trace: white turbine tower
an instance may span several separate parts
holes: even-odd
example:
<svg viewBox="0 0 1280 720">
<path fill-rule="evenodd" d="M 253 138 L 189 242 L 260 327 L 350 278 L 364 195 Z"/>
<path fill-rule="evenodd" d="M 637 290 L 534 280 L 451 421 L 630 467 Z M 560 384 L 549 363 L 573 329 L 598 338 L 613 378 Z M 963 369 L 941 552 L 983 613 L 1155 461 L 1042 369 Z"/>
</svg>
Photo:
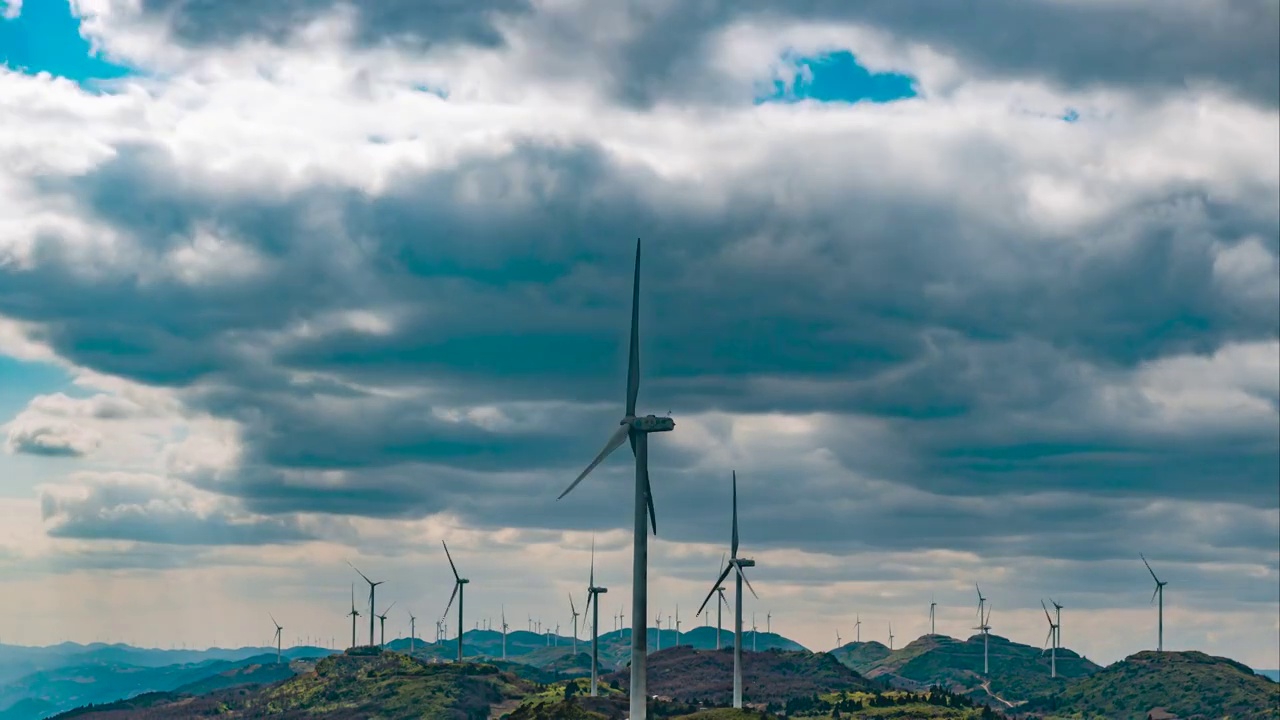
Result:
<svg viewBox="0 0 1280 720">
<path fill-rule="evenodd" d="M 1044 643 L 1042 651 L 1047 650 L 1051 653 L 1051 678 L 1056 678 L 1056 650 L 1058 646 L 1057 635 L 1058 626 L 1048 611 L 1042 599 L 1042 607 L 1049 625 L 1049 630 Z M 1049 645 L 1052 641 L 1052 646 Z"/>
<path fill-rule="evenodd" d="M 675 647 L 680 647 L 680 631 L 681 623 L 679 615 L 679 607 L 677 603 L 675 611 L 674 629 L 675 631 Z"/>
<path fill-rule="evenodd" d="M 894 637 L 895 637 L 893 633 L 891 621 L 888 623 L 889 633 L 889 646 L 888 646 L 891 651 L 895 648 L 893 646 Z"/>
<path fill-rule="evenodd" d="M 736 593 L 734 611 L 734 680 L 733 707 L 741 709 L 742 705 L 743 680 L 742 675 L 742 628 L 743 582 L 754 596 L 759 599 L 745 575 L 744 568 L 756 566 L 753 559 L 738 557 L 739 538 L 737 508 L 736 471 L 732 475 L 733 490 L 732 499 L 732 523 L 731 546 L 729 560 L 698 611 L 699 616 L 708 602 L 730 573 L 736 571 L 735 581 Z"/>
<path fill-rule="evenodd" d="M 383 613 L 376 616 L 379 620 L 380 634 L 379 647 L 385 646 L 385 622 L 390 609 L 396 604 L 394 602 L 386 608 Z"/>
<path fill-rule="evenodd" d="M 1158 612 L 1158 639 L 1157 652 L 1163 652 L 1163 588 L 1169 583 L 1160 581 L 1145 558 L 1140 552 L 1141 557 L 1156 585 L 1155 589 L 1152 596 L 1152 602 L 1156 601 L 1158 596 L 1159 601 Z"/>
<path fill-rule="evenodd" d="M 936 635 L 936 608 L 937 604 L 932 597 L 929 609 L 930 635 Z"/>
<path fill-rule="evenodd" d="M 856 635 L 855 638 L 855 642 L 860 643 L 860 628 L 861 626 L 860 615 L 856 615 L 855 630 Z"/>
<path fill-rule="evenodd" d="M 585 610 L 591 612 L 592 616 L 591 684 L 590 689 L 591 696 L 598 696 L 598 650 L 599 628 L 599 600 L 598 595 L 606 593 L 608 588 L 594 585 L 594 539 L 593 537 L 592 545 L 587 604 Z"/>
<path fill-rule="evenodd" d="M 662 611 L 660 609 L 655 617 L 656 637 L 655 653 L 656 652 L 661 650 L 661 635 Z"/>
<path fill-rule="evenodd" d="M 752 618 L 752 624 L 751 628 L 752 636 L 752 652 L 757 652 L 757 644 L 758 628 L 756 622 L 756 613 L 753 611 Z"/>
<path fill-rule="evenodd" d="M 458 601 L 458 626 L 457 649 L 457 662 L 461 663 L 463 659 L 463 636 L 464 632 L 463 617 L 463 593 L 464 587 L 470 581 L 460 577 L 448 551 L 447 544 L 442 541 L 443 546 L 452 571 L 455 577 L 454 588 L 444 614 L 446 618 L 455 596 Z"/>
<path fill-rule="evenodd" d="M 281 663 L 282 632 L 283 628 L 274 618 L 273 615 L 268 614 L 275 626 L 275 630 L 274 639 L 277 646 L 277 664 Z"/>
<path fill-rule="evenodd" d="M 633 288 L 630 341 L 625 412 L 618 428 L 600 453 L 559 497 L 567 496 L 599 463 L 629 439 L 635 458 L 634 527 L 632 601 L 633 616 L 630 680 L 630 720 L 647 720 L 646 628 L 647 616 L 647 542 L 649 525 L 656 532 L 656 520 L 648 470 L 648 437 L 650 433 L 672 431 L 676 425 L 670 417 L 635 416 L 640 379 L 639 356 L 639 292 L 641 243 L 637 239 Z"/>
<path fill-rule="evenodd" d="M 579 615 L 573 602 L 571 593 L 569 593 L 569 600 L 571 607 L 571 612 L 573 627 L 573 654 L 576 658 L 577 650 L 577 644 L 579 632 L 578 629 L 578 619 Z"/>
<path fill-rule="evenodd" d="M 502 659 L 507 660 L 507 639 L 508 625 L 505 619 L 505 605 L 503 605 L 501 609 L 502 650 Z"/>
</svg>

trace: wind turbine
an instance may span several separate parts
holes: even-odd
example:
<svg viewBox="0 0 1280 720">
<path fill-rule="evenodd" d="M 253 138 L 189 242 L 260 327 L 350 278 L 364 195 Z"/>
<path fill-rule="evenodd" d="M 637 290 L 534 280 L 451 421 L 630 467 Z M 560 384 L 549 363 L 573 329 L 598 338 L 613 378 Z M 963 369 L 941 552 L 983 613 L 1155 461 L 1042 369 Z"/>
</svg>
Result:
<svg viewBox="0 0 1280 720">
<path fill-rule="evenodd" d="M 356 619 L 361 616 L 354 603 L 354 582 L 351 587 L 351 610 L 347 615 L 352 618 L 352 638 L 351 647 L 356 647 Z"/>
<path fill-rule="evenodd" d="M 675 647 L 680 647 L 680 629 L 681 623 L 679 613 L 678 605 L 677 603 L 675 611 L 674 630 L 675 628 Z"/>
<path fill-rule="evenodd" d="M 975 588 L 977 592 L 979 600 L 978 603 L 978 619 L 981 625 L 984 621 L 984 615 L 983 610 L 985 606 L 986 598 L 983 596 L 977 583 L 975 581 Z"/>
<path fill-rule="evenodd" d="M 648 530 L 651 525 L 656 535 L 656 520 L 648 470 L 648 437 L 650 433 L 672 431 L 676 425 L 670 417 L 636 416 L 636 404 L 640 380 L 639 355 L 639 292 L 641 243 L 638 238 L 636 247 L 625 414 L 618 429 L 611 437 L 601 452 L 559 497 L 567 496 L 598 464 L 629 439 L 635 458 L 634 527 L 632 600 L 633 610 L 630 681 L 630 720 L 647 720 L 646 626 L 647 616 L 647 548 Z"/>
<path fill-rule="evenodd" d="M 1047 635 L 1043 646 L 1042 653 L 1044 649 L 1049 650 L 1051 655 L 1051 678 L 1056 678 L 1056 651 L 1058 644 L 1056 636 L 1058 627 L 1053 618 L 1049 613 L 1042 599 L 1042 606 L 1049 624 L 1049 631 Z M 1052 640 L 1052 647 L 1049 646 Z"/>
<path fill-rule="evenodd" d="M 508 625 L 505 619 L 505 606 L 503 605 L 501 609 L 501 619 L 502 641 L 502 659 L 507 660 L 507 637 Z"/>
<path fill-rule="evenodd" d="M 889 630 L 889 648 L 892 652 L 893 648 L 894 634 L 893 635 L 891 620 L 888 624 Z"/>
<path fill-rule="evenodd" d="M 766 633 L 771 635 L 771 611 L 766 614 L 766 627 L 767 625 Z"/>
<path fill-rule="evenodd" d="M 752 652 L 757 652 L 757 647 L 756 640 L 758 633 L 758 628 L 756 622 L 756 614 L 757 613 L 753 612 L 752 617 L 752 624 L 751 628 L 752 634 Z"/>
<path fill-rule="evenodd" d="M 660 609 L 655 618 L 655 625 L 657 630 L 656 635 L 656 643 L 655 652 L 660 651 L 661 649 L 661 634 L 662 612 Z"/>
<path fill-rule="evenodd" d="M 571 593 L 569 593 L 569 600 L 571 607 L 571 613 L 573 625 L 573 655 L 576 656 L 577 652 L 578 628 L 578 619 L 579 615 L 573 602 Z"/>
<path fill-rule="evenodd" d="M 722 609 L 729 606 L 726 599 L 725 601 L 724 595 L 725 589 L 722 583 L 718 583 L 714 590 L 718 594 L 717 611 L 717 617 L 716 650 L 721 650 L 722 621 Z M 725 567 L 725 561 L 728 556 L 722 553 L 722 560 L 719 567 Z"/>
<path fill-rule="evenodd" d="M 1139 554 L 1156 584 L 1152 597 L 1152 602 L 1155 602 L 1158 596 L 1159 600 L 1158 613 L 1158 641 L 1157 652 L 1163 652 L 1163 587 L 1169 583 L 1160 581 L 1145 558 L 1141 553 Z"/>
<path fill-rule="evenodd" d="M 588 596 L 585 610 L 592 613 L 592 640 L 591 663 L 591 680 L 590 693 L 592 697 L 597 696 L 598 672 L 599 604 L 598 595 L 606 593 L 608 588 L 594 585 L 594 537 L 592 543 L 589 583 L 587 591 Z"/>
<path fill-rule="evenodd" d="M 409 611 L 409 615 L 411 627 L 410 648 L 410 655 L 414 652 L 416 636 L 416 617 Z"/>
<path fill-rule="evenodd" d="M 1055 607 L 1056 623 L 1055 622 L 1057 628 L 1055 633 L 1056 643 L 1057 647 L 1061 648 L 1061 610 L 1065 607 L 1050 598 L 1049 603 Z"/>
<path fill-rule="evenodd" d="M 861 623 L 859 615 L 856 615 L 855 630 L 856 635 L 855 642 L 860 643 L 860 629 Z"/>
<path fill-rule="evenodd" d="M 379 646 L 381 647 L 385 646 L 385 622 L 390 609 L 395 606 L 395 601 L 389 606 L 387 607 L 382 614 L 375 616 L 379 619 L 380 633 L 380 637 Z"/>
<path fill-rule="evenodd" d="M 463 590 L 469 580 L 460 577 L 448 551 L 447 543 L 442 542 L 445 552 L 455 578 L 454 589 L 444 614 L 446 617 L 456 595 L 458 602 L 458 627 L 457 650 L 457 662 L 463 662 L 463 635 L 464 631 L 463 618 Z"/>
<path fill-rule="evenodd" d="M 979 626 L 972 629 L 978 630 L 982 633 L 984 641 L 984 675 L 989 673 L 989 631 L 990 629 L 989 622 L 991 611 L 990 606 L 986 605 L 986 616 L 980 622 Z M 984 604 L 986 599 L 982 598 Z"/>
<path fill-rule="evenodd" d="M 742 670 L 742 613 L 743 595 L 742 590 L 744 581 L 754 597 L 759 598 L 746 578 L 743 568 L 756 566 L 753 559 L 738 557 L 739 536 L 737 510 L 736 471 L 732 475 L 733 490 L 732 499 L 732 523 L 731 548 L 729 560 L 699 610 L 700 615 L 711 597 L 722 584 L 730 572 L 736 571 L 735 582 L 736 588 L 734 630 L 734 684 L 733 707 L 741 710 L 743 685 Z"/>
<path fill-rule="evenodd" d="M 370 590 L 369 601 L 369 645 L 373 647 L 375 639 L 374 636 L 375 603 L 375 590 L 377 586 L 384 583 L 385 581 L 374 582 L 367 577 L 357 568 L 348 561 L 348 565 L 359 574 L 369 585 Z"/>
<path fill-rule="evenodd" d="M 277 665 L 281 662 L 282 628 L 270 613 L 269 616 L 275 626 L 275 630 L 274 639 L 277 645 Z"/>
<path fill-rule="evenodd" d="M 936 635 L 936 608 L 937 604 L 931 596 L 931 601 L 929 609 L 930 631 L 930 635 Z"/>
<path fill-rule="evenodd" d="M 836 649 L 842 647 L 842 642 L 839 630 L 837 627 L 836 632 Z"/>
</svg>

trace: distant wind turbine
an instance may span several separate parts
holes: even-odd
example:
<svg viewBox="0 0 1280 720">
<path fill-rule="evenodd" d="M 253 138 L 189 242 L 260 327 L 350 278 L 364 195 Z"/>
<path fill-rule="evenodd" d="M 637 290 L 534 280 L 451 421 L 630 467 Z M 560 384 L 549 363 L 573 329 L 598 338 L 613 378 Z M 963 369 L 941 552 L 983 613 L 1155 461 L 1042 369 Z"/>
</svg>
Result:
<svg viewBox="0 0 1280 720">
<path fill-rule="evenodd" d="M 990 627 L 989 622 L 991 611 L 990 605 L 986 603 L 986 616 L 981 620 L 980 625 L 972 629 L 978 630 L 982 633 L 984 644 L 984 675 L 989 674 L 989 633 Z M 982 597 L 982 601 L 985 603 L 986 599 Z"/>
<path fill-rule="evenodd" d="M 508 624 L 505 618 L 505 607 L 503 604 L 501 611 L 502 648 L 502 659 L 507 660 L 507 640 Z"/>
<path fill-rule="evenodd" d="M 598 696 L 598 677 L 599 605 L 600 601 L 598 595 L 607 593 L 607 588 L 594 584 L 594 537 L 592 543 L 590 572 L 587 593 L 587 602 L 585 610 L 592 613 L 591 681 L 590 690 L 591 697 Z"/>
<path fill-rule="evenodd" d="M 1061 610 L 1065 607 L 1050 598 L 1049 603 L 1055 607 L 1056 623 L 1055 638 L 1057 647 L 1062 649 L 1061 634 Z"/>
<path fill-rule="evenodd" d="M 369 597 L 369 646 L 375 645 L 374 627 L 375 611 L 375 590 L 377 586 L 384 583 L 386 581 L 379 581 L 375 582 L 371 580 L 352 564 L 348 561 L 348 565 L 360 575 L 369 585 L 370 592 Z"/>
<path fill-rule="evenodd" d="M 936 635 L 936 608 L 937 604 L 931 596 L 931 601 L 929 609 L 930 631 L 930 635 Z"/>
<path fill-rule="evenodd" d="M 1042 650 L 1048 650 L 1051 655 L 1051 678 L 1056 678 L 1056 651 L 1058 644 L 1056 636 L 1058 627 L 1053 618 L 1049 613 L 1043 599 L 1041 603 L 1049 625 L 1049 631 L 1046 637 Z"/>
<path fill-rule="evenodd" d="M 661 650 L 661 636 L 662 612 L 660 609 L 655 618 L 655 623 L 657 630 L 655 652 Z"/>
<path fill-rule="evenodd" d="M 281 663 L 282 632 L 283 628 L 274 618 L 273 615 L 268 614 L 275 626 L 275 632 L 274 637 L 277 647 L 277 664 Z"/>
<path fill-rule="evenodd" d="M 842 642 L 839 630 L 837 627 L 836 632 L 836 649 L 842 647 Z"/>
<path fill-rule="evenodd" d="M 376 616 L 379 619 L 380 633 L 379 647 L 385 646 L 385 622 L 390 609 L 396 604 L 394 602 L 386 608 L 383 613 Z"/>
<path fill-rule="evenodd" d="M 569 600 L 571 607 L 571 614 L 573 626 L 573 655 L 576 656 L 577 652 L 578 630 L 578 619 L 579 615 L 573 602 L 571 593 L 569 593 Z"/>
<path fill-rule="evenodd" d="M 766 614 L 766 633 L 771 635 L 771 611 Z"/>
<path fill-rule="evenodd" d="M 452 571 L 455 577 L 454 588 L 444 614 L 446 617 L 456 595 L 458 602 L 458 626 L 457 649 L 457 660 L 460 664 L 463 659 L 463 636 L 464 632 L 463 617 L 463 594 L 464 586 L 469 583 L 468 579 L 461 578 L 453 562 L 446 543 L 442 542 L 443 546 Z"/>
<path fill-rule="evenodd" d="M 410 653 L 412 654 L 415 648 L 416 632 L 416 618 L 410 611 L 409 613 L 411 634 L 410 637 Z"/>
<path fill-rule="evenodd" d="M 743 587 L 744 581 L 748 590 L 758 599 L 757 595 L 745 575 L 744 568 L 756 566 L 754 560 L 738 556 L 739 541 L 736 482 L 736 470 L 732 475 L 732 524 L 730 556 L 728 562 L 698 611 L 699 616 L 711 597 L 722 584 L 730 572 L 736 571 L 735 581 L 736 591 L 734 611 L 734 681 L 733 708 L 742 708 L 742 692 L 743 688 L 742 667 L 742 623 Z"/>
<path fill-rule="evenodd" d="M 354 603 L 354 584 L 351 585 L 351 610 L 347 615 L 351 617 L 352 621 L 352 637 L 351 646 L 352 648 L 356 647 L 356 619 L 361 616 Z"/>
<path fill-rule="evenodd" d="M 1160 581 L 1145 558 L 1145 556 L 1140 553 L 1142 559 L 1153 579 L 1156 584 L 1151 601 L 1154 602 L 1159 598 L 1158 615 L 1158 641 L 1157 652 L 1163 652 L 1163 588 L 1169 583 Z"/>
<path fill-rule="evenodd" d="M 756 622 L 756 613 L 753 611 L 752 618 L 752 624 L 751 628 L 752 634 L 752 652 L 757 652 L 757 643 L 756 641 L 758 633 L 758 628 Z"/>
<path fill-rule="evenodd" d="M 679 615 L 679 607 L 677 603 L 675 611 L 674 630 L 675 628 L 675 647 L 680 647 L 680 629 L 681 623 Z"/>
<path fill-rule="evenodd" d="M 636 416 L 636 404 L 640 382 L 639 351 L 639 302 L 641 242 L 637 239 L 633 285 L 630 343 L 625 411 L 619 427 L 600 453 L 560 496 L 562 498 L 575 488 L 590 472 L 625 441 L 629 440 L 635 457 L 636 476 L 635 483 L 632 598 L 633 612 L 630 677 L 630 720 L 647 720 L 647 674 L 646 670 L 647 642 L 647 541 L 650 524 L 656 535 L 656 519 L 648 470 L 648 437 L 650 433 L 672 431 L 676 425 L 670 417 Z"/>
<path fill-rule="evenodd" d="M 861 627 L 860 615 L 856 615 L 855 630 L 856 635 L 855 642 L 860 643 L 860 625 Z"/>
<path fill-rule="evenodd" d="M 889 630 L 889 648 L 891 651 L 894 649 L 893 645 L 894 637 L 895 637 L 893 633 L 891 620 L 888 624 Z"/>
</svg>

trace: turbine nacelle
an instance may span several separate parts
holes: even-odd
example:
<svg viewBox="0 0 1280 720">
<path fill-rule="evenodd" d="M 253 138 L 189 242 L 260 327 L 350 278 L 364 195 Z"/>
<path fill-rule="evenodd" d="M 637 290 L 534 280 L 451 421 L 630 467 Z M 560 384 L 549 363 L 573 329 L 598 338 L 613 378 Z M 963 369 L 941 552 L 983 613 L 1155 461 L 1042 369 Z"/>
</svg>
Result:
<svg viewBox="0 0 1280 720">
<path fill-rule="evenodd" d="M 628 417 L 624 418 L 620 421 L 620 425 L 630 426 L 631 429 L 638 432 L 650 433 L 655 432 L 665 432 L 674 430 L 675 424 L 674 420 L 669 417 L 659 417 L 651 414 L 643 417 Z"/>
<path fill-rule="evenodd" d="M 753 559 L 747 558 L 732 558 L 729 562 L 741 568 L 750 567 L 755 567 L 756 563 Z"/>
</svg>

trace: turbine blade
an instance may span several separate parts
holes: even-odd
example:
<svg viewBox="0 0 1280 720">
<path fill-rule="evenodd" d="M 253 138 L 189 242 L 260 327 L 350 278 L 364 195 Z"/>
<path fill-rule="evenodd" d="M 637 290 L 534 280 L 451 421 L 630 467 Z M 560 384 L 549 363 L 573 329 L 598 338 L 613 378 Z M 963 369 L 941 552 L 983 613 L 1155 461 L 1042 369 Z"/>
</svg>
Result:
<svg viewBox="0 0 1280 720">
<path fill-rule="evenodd" d="M 736 475 L 736 469 L 732 474 L 732 524 L 731 547 L 731 557 L 736 558 L 739 545 L 739 536 L 737 506 Z"/>
<path fill-rule="evenodd" d="M 451 596 L 446 606 L 446 608 L 441 618 L 447 618 L 449 612 L 451 608 L 452 603 L 457 595 L 460 584 L 455 582 Z"/>
<path fill-rule="evenodd" d="M 576 608 L 573 603 L 571 593 L 569 593 L 569 598 L 571 606 L 571 613 L 574 617 L 578 615 Z"/>
<path fill-rule="evenodd" d="M 1158 578 L 1149 564 L 1145 559 L 1144 555 L 1140 553 L 1140 557 L 1151 575 L 1153 579 L 1156 583 L 1160 582 Z"/>
<path fill-rule="evenodd" d="M 361 572 L 361 571 L 348 561 L 347 560 L 347 564 L 361 576 L 367 583 L 373 584 L 371 580 Z"/>
<path fill-rule="evenodd" d="M 591 604 L 594 594 L 593 592 L 589 591 L 588 596 L 587 602 L 584 608 L 584 614 L 589 614 Z"/>
<path fill-rule="evenodd" d="M 759 598 L 747 577 L 741 567 L 738 567 L 738 573 L 742 578 L 748 589 L 758 601 Z"/>
<path fill-rule="evenodd" d="M 648 469 L 646 464 L 643 481 L 644 483 L 644 490 L 651 528 L 654 535 L 656 536 L 656 515 L 654 506 L 652 490 L 650 485 Z"/>
<path fill-rule="evenodd" d="M 1048 648 L 1048 644 L 1053 634 L 1053 629 L 1051 628 L 1042 646 L 1042 655 Z"/>
<path fill-rule="evenodd" d="M 391 609 L 395 606 L 396 602 L 393 601 L 393 603 L 387 607 L 384 611 L 383 615 L 384 617 L 389 613 Z"/>
<path fill-rule="evenodd" d="M 460 577 L 452 560 L 451 555 L 448 550 L 447 545 L 443 540 L 442 543 L 443 546 L 450 565 L 456 580 L 460 580 Z M 455 587 L 456 590 L 456 584 Z"/>
<path fill-rule="evenodd" d="M 1048 612 L 1044 602 L 1042 599 L 1041 603 L 1047 619 L 1052 627 L 1053 622 L 1052 618 Z"/>
<path fill-rule="evenodd" d="M 1157 594 L 1159 593 L 1160 587 L 1158 584 L 1156 588 L 1153 592 L 1153 594 L 1150 601 L 1151 604 L 1154 604 Z"/>
<path fill-rule="evenodd" d="M 604 448 L 579 476 L 556 499 L 561 499 L 574 489 L 587 475 L 622 444 L 629 434 L 630 429 L 629 425 L 621 425 L 610 438 Z"/>
<path fill-rule="evenodd" d="M 595 541 L 594 534 L 592 539 L 591 554 L 590 574 L 589 579 L 589 588 L 594 588 L 594 539 Z"/>
<path fill-rule="evenodd" d="M 695 616 L 700 616 L 707 603 L 713 594 L 716 594 L 721 584 L 735 566 L 730 564 L 725 566 L 718 579 L 700 606 L 698 611 Z M 721 598 L 723 601 L 723 594 Z"/>
<path fill-rule="evenodd" d="M 634 273 L 633 290 L 633 297 L 630 334 L 630 346 L 627 381 L 626 412 L 626 417 L 634 417 L 639 387 L 640 360 L 639 355 L 639 309 L 640 269 L 641 247 L 640 239 L 637 239 Z"/>
<path fill-rule="evenodd" d="M 724 595 L 720 593 L 720 601 L 724 605 L 726 609 L 732 609 Z"/>
</svg>

